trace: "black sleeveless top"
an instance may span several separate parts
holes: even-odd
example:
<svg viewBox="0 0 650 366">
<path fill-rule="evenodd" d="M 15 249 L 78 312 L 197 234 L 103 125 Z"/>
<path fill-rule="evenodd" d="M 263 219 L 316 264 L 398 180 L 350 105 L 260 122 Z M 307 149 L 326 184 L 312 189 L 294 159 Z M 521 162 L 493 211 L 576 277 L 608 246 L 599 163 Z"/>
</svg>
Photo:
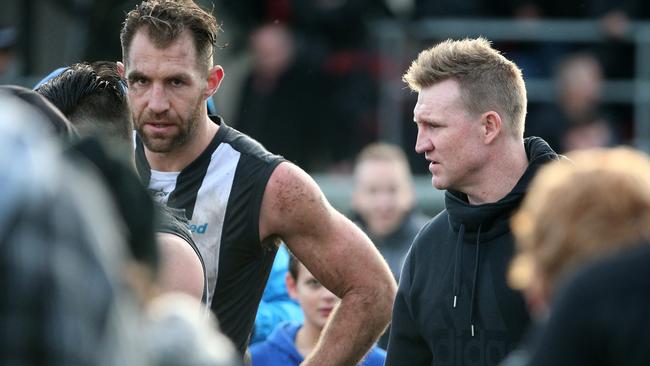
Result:
<svg viewBox="0 0 650 366">
<path fill-rule="evenodd" d="M 142 141 L 136 136 L 136 164 L 139 175 L 152 194 L 156 201 L 178 210 L 182 210 L 189 221 L 189 228 L 204 261 L 208 280 L 208 301 L 219 322 L 221 330 L 231 339 L 243 355 L 247 346 L 257 310 L 276 252 L 277 247 L 260 242 L 259 227 L 260 209 L 265 188 L 273 171 L 284 159 L 265 150 L 262 145 L 248 136 L 228 126 L 218 117 L 211 117 L 220 127 L 214 138 L 204 152 L 180 172 L 161 172 L 152 170 L 147 162 Z"/>
</svg>

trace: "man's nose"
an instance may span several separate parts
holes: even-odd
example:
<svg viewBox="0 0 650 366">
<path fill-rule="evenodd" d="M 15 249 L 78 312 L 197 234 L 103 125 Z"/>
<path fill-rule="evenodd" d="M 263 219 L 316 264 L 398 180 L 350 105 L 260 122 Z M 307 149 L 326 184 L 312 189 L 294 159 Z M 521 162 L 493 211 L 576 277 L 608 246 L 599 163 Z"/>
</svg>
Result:
<svg viewBox="0 0 650 366">
<path fill-rule="evenodd" d="M 158 84 L 154 84 L 152 87 L 149 99 L 148 107 L 152 112 L 157 114 L 162 113 L 168 110 L 170 106 L 166 91 L 163 85 Z"/>
<path fill-rule="evenodd" d="M 420 154 L 425 153 L 425 152 L 433 149 L 433 144 L 429 138 L 423 133 L 421 129 L 418 129 L 417 137 L 416 138 L 415 151 Z"/>
</svg>

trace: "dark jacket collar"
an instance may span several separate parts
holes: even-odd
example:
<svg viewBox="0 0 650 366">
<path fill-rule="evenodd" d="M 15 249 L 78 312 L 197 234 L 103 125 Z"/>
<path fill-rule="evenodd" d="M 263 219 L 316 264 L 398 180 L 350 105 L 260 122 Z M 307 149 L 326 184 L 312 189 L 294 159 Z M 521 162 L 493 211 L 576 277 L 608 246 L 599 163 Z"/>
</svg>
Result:
<svg viewBox="0 0 650 366">
<path fill-rule="evenodd" d="M 557 160 L 560 156 L 552 150 L 548 144 L 542 139 L 537 137 L 529 137 L 524 140 L 525 149 L 529 161 L 529 165 L 523 175 L 510 193 L 497 202 L 477 205 L 472 205 L 468 203 L 466 194 L 457 191 L 449 190 L 445 192 L 445 203 L 449 216 L 450 224 L 455 232 L 459 231 L 461 224 L 465 226 L 466 235 L 470 236 L 477 231 L 481 225 L 481 235 L 484 240 L 500 235 L 509 230 L 508 221 L 512 212 L 521 202 L 533 177 L 542 165 L 552 160 Z"/>
</svg>

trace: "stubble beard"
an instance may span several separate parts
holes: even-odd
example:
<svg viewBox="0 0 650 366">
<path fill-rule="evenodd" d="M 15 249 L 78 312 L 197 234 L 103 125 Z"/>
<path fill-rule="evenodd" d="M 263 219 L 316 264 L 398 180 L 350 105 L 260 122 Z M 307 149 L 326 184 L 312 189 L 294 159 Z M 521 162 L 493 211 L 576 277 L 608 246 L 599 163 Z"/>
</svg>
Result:
<svg viewBox="0 0 650 366">
<path fill-rule="evenodd" d="M 151 152 L 164 154 L 173 152 L 186 145 L 196 136 L 200 110 L 199 105 L 200 101 L 193 107 L 193 112 L 187 120 L 185 124 L 176 124 L 177 131 L 175 134 L 167 136 L 160 136 L 148 134 L 144 131 L 144 124 L 140 122 L 136 130 L 144 145 Z"/>
</svg>

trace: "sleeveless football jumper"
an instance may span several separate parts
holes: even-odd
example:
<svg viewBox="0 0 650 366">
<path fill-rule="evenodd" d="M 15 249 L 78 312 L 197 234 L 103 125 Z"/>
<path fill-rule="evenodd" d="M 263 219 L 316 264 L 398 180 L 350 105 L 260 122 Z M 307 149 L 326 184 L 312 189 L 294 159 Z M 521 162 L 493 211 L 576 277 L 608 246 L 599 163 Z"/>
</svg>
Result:
<svg viewBox="0 0 650 366">
<path fill-rule="evenodd" d="M 246 349 L 258 306 L 278 247 L 271 242 L 262 244 L 259 237 L 259 223 L 261 204 L 265 188 L 273 171 L 284 159 L 265 150 L 261 144 L 248 136 L 226 125 L 220 117 L 210 117 L 220 127 L 210 144 L 198 157 L 180 172 L 163 172 L 152 170 L 146 158 L 142 140 L 136 135 L 136 166 L 141 179 L 151 192 L 155 200 L 177 210 L 182 210 L 189 221 L 189 228 L 204 260 L 208 282 L 208 302 L 218 320 L 222 332 L 231 339 L 242 355 Z"/>
</svg>

